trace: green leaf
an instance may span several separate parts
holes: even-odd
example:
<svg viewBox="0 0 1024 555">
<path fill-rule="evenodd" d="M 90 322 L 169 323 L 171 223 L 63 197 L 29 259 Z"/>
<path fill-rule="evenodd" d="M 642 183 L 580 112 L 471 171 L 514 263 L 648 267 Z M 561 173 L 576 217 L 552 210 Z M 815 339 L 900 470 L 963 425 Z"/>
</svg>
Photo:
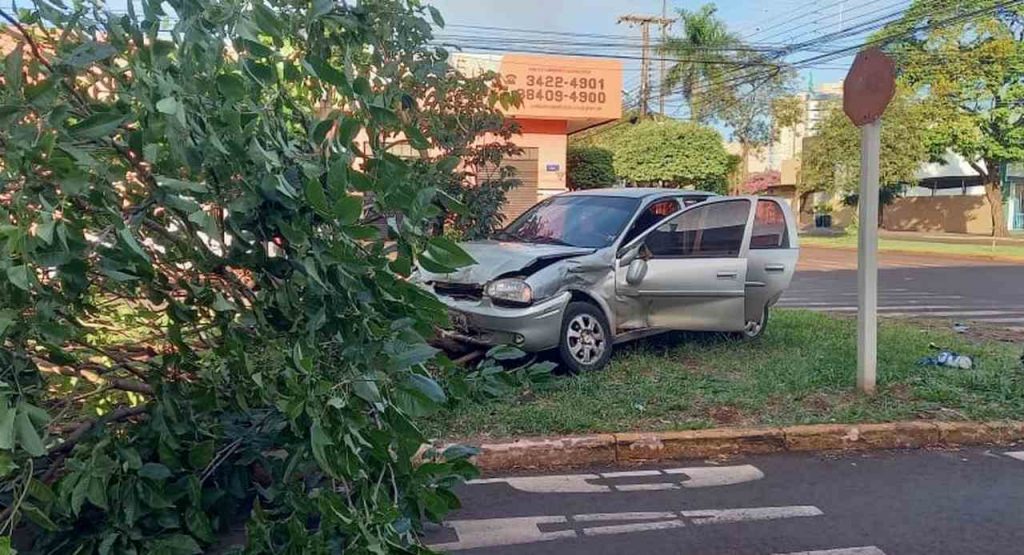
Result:
<svg viewBox="0 0 1024 555">
<path fill-rule="evenodd" d="M 328 199 L 322 185 L 317 179 L 307 179 L 305 186 L 305 195 L 310 205 L 316 212 L 325 217 L 330 217 L 331 213 Z"/>
<path fill-rule="evenodd" d="M 259 28 L 268 35 L 276 39 L 280 39 L 283 32 L 283 28 L 280 16 L 261 3 L 258 2 L 253 5 L 253 17 L 254 21 Z"/>
<path fill-rule="evenodd" d="M 427 246 L 421 257 L 421 262 L 426 261 L 435 265 L 446 268 L 453 269 L 470 265 L 476 262 L 473 258 L 460 247 L 452 241 L 443 237 L 434 237 L 429 240 Z"/>
<path fill-rule="evenodd" d="M 459 460 L 468 459 L 481 453 L 479 448 L 473 446 L 457 444 L 449 447 L 442 453 L 444 459 L 449 462 Z"/>
<path fill-rule="evenodd" d="M 121 228 L 117 230 L 117 235 L 129 249 L 144 260 L 149 261 L 150 259 L 148 255 L 137 241 L 134 236 L 128 228 Z"/>
<path fill-rule="evenodd" d="M 439 350 L 424 343 L 413 346 L 399 354 L 396 358 L 396 363 L 402 367 L 411 366 L 424 363 L 435 357 Z"/>
<path fill-rule="evenodd" d="M 342 144 L 349 144 L 357 135 L 362 126 L 362 122 L 356 118 L 343 118 L 339 127 L 337 135 L 337 141 Z"/>
<path fill-rule="evenodd" d="M 315 144 L 321 144 L 325 139 L 327 134 L 334 124 L 334 119 L 330 118 L 319 121 L 314 126 L 310 135 L 310 140 Z"/>
<path fill-rule="evenodd" d="M 196 444 L 190 449 L 188 454 L 189 462 L 194 469 L 204 469 L 212 460 L 215 453 L 215 443 L 212 439 Z"/>
<path fill-rule="evenodd" d="M 0 310 L 0 339 L 2 339 L 6 333 L 7 330 L 16 320 L 18 313 L 11 309 Z"/>
<path fill-rule="evenodd" d="M 39 527 L 51 532 L 59 530 L 59 528 L 46 513 L 34 504 L 30 502 L 24 502 L 20 507 L 22 514 Z M 0 546 L 0 555 L 4 553 L 2 546 Z"/>
<path fill-rule="evenodd" d="M 178 101 L 173 97 L 166 97 L 157 102 L 156 109 L 163 114 L 174 115 L 178 110 Z"/>
<path fill-rule="evenodd" d="M 45 449 L 41 439 L 37 431 L 31 422 L 27 413 L 19 411 L 15 419 L 15 427 L 17 432 L 18 442 L 22 449 L 32 456 L 36 458 L 45 454 Z"/>
<path fill-rule="evenodd" d="M 358 221 L 362 214 L 363 202 L 363 198 L 350 195 L 344 195 L 337 199 L 334 208 L 334 212 L 339 221 L 343 225 L 348 225 L 353 224 Z"/>
<path fill-rule="evenodd" d="M 324 431 L 319 420 L 313 422 L 310 431 L 310 444 L 315 458 L 321 468 L 329 474 L 333 474 L 325 450 L 329 446 L 334 445 L 334 442 L 327 435 Z"/>
<path fill-rule="evenodd" d="M 357 94 L 361 96 L 370 96 L 373 92 L 371 85 L 368 79 L 364 77 L 358 77 L 353 81 L 352 86 L 353 91 Z"/>
<path fill-rule="evenodd" d="M 498 360 L 510 360 L 521 359 L 527 355 L 519 349 L 509 345 L 500 345 L 492 348 L 486 353 L 486 357 Z"/>
<path fill-rule="evenodd" d="M 30 289 L 30 284 L 32 280 L 32 272 L 28 265 L 18 265 L 7 268 L 6 273 L 8 279 L 12 284 L 20 289 L 27 291 Z"/>
<path fill-rule="evenodd" d="M 443 28 L 445 26 L 445 22 L 439 10 L 433 6 L 428 6 L 428 8 L 431 18 L 436 26 Z"/>
<path fill-rule="evenodd" d="M 88 501 L 97 507 L 105 509 L 109 509 L 108 505 L 106 485 L 103 479 L 96 477 L 90 477 L 86 497 Z"/>
<path fill-rule="evenodd" d="M 309 15 L 310 18 L 314 20 L 330 13 L 334 8 L 335 0 L 313 0 L 312 9 Z"/>
<path fill-rule="evenodd" d="M 212 543 L 215 539 L 214 531 L 209 519 L 205 513 L 200 510 L 190 508 L 186 511 L 185 518 L 186 525 L 190 533 L 202 541 Z"/>
<path fill-rule="evenodd" d="M 273 83 L 275 75 L 272 66 L 249 59 L 244 61 L 243 66 L 250 76 L 264 84 L 269 84 Z"/>
<path fill-rule="evenodd" d="M 364 400 L 371 403 L 379 403 L 382 399 L 379 391 L 376 382 L 368 379 L 361 379 L 353 383 L 353 393 Z"/>
<path fill-rule="evenodd" d="M 165 555 L 196 555 L 202 553 L 202 549 L 191 535 L 184 534 L 172 534 L 156 541 L 152 541 L 148 547 L 150 553 Z"/>
<path fill-rule="evenodd" d="M 124 115 L 114 112 L 98 112 L 86 118 L 74 125 L 70 129 L 71 133 L 80 138 L 87 139 L 96 139 L 108 136 L 117 129 L 125 119 Z"/>
<path fill-rule="evenodd" d="M 23 48 L 21 43 L 6 56 L 5 63 L 5 87 L 16 93 L 20 93 L 22 88 L 22 71 L 24 70 L 23 57 Z"/>
<path fill-rule="evenodd" d="M 10 453 L 4 451 L 0 451 L 0 479 L 4 479 L 7 478 L 19 467 L 14 461 Z"/>
<path fill-rule="evenodd" d="M 339 87 L 347 87 L 348 83 L 344 73 L 331 66 L 327 61 L 317 57 L 310 56 L 306 58 L 306 63 L 314 76 L 332 85 Z"/>
<path fill-rule="evenodd" d="M 165 480 L 171 476 L 171 473 L 168 467 L 162 464 L 149 462 L 151 463 L 145 463 L 138 472 L 138 476 L 145 478 L 158 481 Z"/>
<path fill-rule="evenodd" d="M 37 225 L 36 230 L 36 235 L 48 245 L 52 244 L 56 223 L 56 221 L 50 218 Z"/>
<path fill-rule="evenodd" d="M 420 129 L 414 125 L 406 126 L 405 134 L 411 146 L 418 150 L 426 150 L 430 148 L 430 144 Z"/>
<path fill-rule="evenodd" d="M 447 173 L 455 170 L 461 162 L 461 158 L 454 156 L 450 156 L 445 158 L 438 162 L 437 166 L 440 171 Z"/>
<path fill-rule="evenodd" d="M 97 62 L 112 57 L 119 51 L 107 42 L 100 42 L 90 41 L 78 47 L 62 60 L 63 63 L 74 68 L 79 69 L 87 67 Z"/>
<path fill-rule="evenodd" d="M 443 390 L 437 382 L 431 378 L 423 375 L 414 373 L 410 375 L 407 381 L 408 385 L 422 394 L 432 401 L 439 404 L 446 402 L 447 398 Z"/>
<path fill-rule="evenodd" d="M 245 82 L 241 77 L 235 74 L 221 74 L 216 79 L 216 83 L 219 91 L 227 98 L 231 100 L 237 100 L 242 99 L 245 95 Z"/>
<path fill-rule="evenodd" d="M 0 398 L 0 450 L 13 450 L 15 443 L 15 419 L 17 412 L 15 408 L 8 406 L 5 398 Z"/>
</svg>

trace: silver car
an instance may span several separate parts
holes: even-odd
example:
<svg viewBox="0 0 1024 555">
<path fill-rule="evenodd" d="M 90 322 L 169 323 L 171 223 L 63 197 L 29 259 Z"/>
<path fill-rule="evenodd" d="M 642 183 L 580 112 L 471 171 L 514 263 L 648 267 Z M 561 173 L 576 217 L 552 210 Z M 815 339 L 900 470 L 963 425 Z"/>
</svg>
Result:
<svg viewBox="0 0 1024 555">
<path fill-rule="evenodd" d="M 491 239 L 460 243 L 477 263 L 445 275 L 418 270 L 415 279 L 449 307 L 454 339 L 482 345 L 512 344 L 530 353 L 557 349 L 562 362 L 573 372 L 601 368 L 609 360 L 613 344 L 668 330 L 695 330 L 733 332 L 739 337 L 756 338 L 764 332 L 770 308 L 789 286 L 799 254 L 795 222 L 787 202 L 767 196 L 722 197 L 702 192 L 652 188 L 592 189 L 558 195 L 539 202 Z"/>
</svg>

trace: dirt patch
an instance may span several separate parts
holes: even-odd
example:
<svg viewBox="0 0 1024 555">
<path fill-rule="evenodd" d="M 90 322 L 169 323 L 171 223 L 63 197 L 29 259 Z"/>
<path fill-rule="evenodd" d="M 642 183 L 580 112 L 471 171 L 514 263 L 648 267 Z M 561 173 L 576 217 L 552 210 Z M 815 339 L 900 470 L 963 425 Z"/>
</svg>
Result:
<svg viewBox="0 0 1024 555">
<path fill-rule="evenodd" d="M 716 406 L 710 408 L 707 412 L 707 416 L 718 425 L 734 425 L 748 420 L 742 412 L 734 407 L 728 406 Z"/>
<path fill-rule="evenodd" d="M 979 343 L 994 341 L 1020 344 L 1024 347 L 1024 330 L 1016 330 L 990 323 L 963 320 L 958 322 L 967 327 L 958 334 L 973 343 Z M 920 318 L 899 318 L 900 321 L 910 323 L 926 331 L 953 332 L 954 321 L 950 319 Z"/>
</svg>

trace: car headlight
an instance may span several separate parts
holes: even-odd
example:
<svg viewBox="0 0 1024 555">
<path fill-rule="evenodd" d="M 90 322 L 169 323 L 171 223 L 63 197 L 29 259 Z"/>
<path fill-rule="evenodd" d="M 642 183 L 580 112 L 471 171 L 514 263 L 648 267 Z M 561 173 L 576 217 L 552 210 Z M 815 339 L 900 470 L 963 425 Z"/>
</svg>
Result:
<svg viewBox="0 0 1024 555">
<path fill-rule="evenodd" d="M 505 278 L 493 281 L 487 284 L 485 288 L 485 294 L 498 304 L 530 305 L 533 301 L 533 297 L 532 288 L 523 280 L 519 278 Z"/>
</svg>

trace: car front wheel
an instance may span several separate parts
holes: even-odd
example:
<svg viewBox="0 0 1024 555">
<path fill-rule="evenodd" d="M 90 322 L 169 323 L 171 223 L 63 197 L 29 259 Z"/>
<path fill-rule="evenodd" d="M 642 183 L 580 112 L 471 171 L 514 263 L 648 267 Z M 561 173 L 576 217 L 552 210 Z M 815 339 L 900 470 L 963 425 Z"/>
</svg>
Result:
<svg viewBox="0 0 1024 555">
<path fill-rule="evenodd" d="M 570 371 L 576 373 L 601 369 L 609 362 L 612 349 L 612 338 L 606 317 L 598 307 L 586 302 L 570 302 L 564 313 L 558 349 L 561 361 Z"/>
</svg>

